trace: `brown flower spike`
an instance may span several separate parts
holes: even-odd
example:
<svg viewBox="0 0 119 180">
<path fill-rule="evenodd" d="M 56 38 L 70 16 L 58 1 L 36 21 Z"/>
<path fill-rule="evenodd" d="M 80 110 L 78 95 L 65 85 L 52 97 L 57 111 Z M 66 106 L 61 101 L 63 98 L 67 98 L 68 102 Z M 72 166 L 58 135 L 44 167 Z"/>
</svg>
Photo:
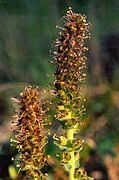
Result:
<svg viewBox="0 0 119 180">
<path fill-rule="evenodd" d="M 85 39 L 89 38 L 89 23 L 86 22 L 86 16 L 84 15 L 79 14 L 75 13 L 70 8 L 67 12 L 67 14 L 64 18 L 65 22 L 64 28 L 60 28 L 61 30 L 60 34 L 60 38 L 55 42 L 56 52 L 54 52 L 54 57 L 56 68 L 55 76 L 56 78 L 55 84 L 56 90 L 58 94 L 59 100 L 59 109 L 58 118 L 65 121 L 66 126 L 72 127 L 77 124 L 78 125 L 81 115 L 84 110 L 83 106 L 81 106 L 83 100 L 81 98 L 81 84 L 84 83 L 84 82 L 86 75 L 84 71 L 86 67 L 86 63 L 87 57 L 86 59 L 85 52 L 89 49 L 83 44 L 85 43 Z M 71 116 L 71 112 L 72 110 L 73 114 Z"/>
<path fill-rule="evenodd" d="M 57 94 L 57 118 L 61 121 L 62 127 L 66 130 L 63 136 L 58 137 L 54 135 L 55 144 L 62 150 L 61 164 L 63 164 L 69 175 L 69 180 L 88 180 L 86 173 L 81 170 L 79 162 L 80 152 L 83 146 L 83 141 L 79 138 L 74 137 L 76 133 L 80 132 L 81 126 L 82 115 L 85 110 L 84 105 L 85 100 L 82 95 L 82 91 L 81 89 L 85 81 L 86 73 L 85 74 L 86 62 L 87 58 L 86 58 L 85 54 L 88 49 L 85 45 L 85 40 L 89 38 L 89 23 L 88 23 L 85 15 L 75 13 L 69 8 L 66 15 L 63 19 L 64 19 L 65 23 L 63 28 L 59 27 L 61 31 L 60 30 L 60 35 L 59 39 L 55 43 L 55 48 L 56 52 L 54 52 L 54 58 L 56 70 L 55 75 L 55 87 Z"/>
<path fill-rule="evenodd" d="M 16 116 L 17 127 L 14 131 L 15 135 L 15 137 L 12 141 L 13 143 L 16 142 L 16 146 L 18 149 L 20 155 L 19 156 L 19 163 L 21 171 L 26 171 L 27 177 L 31 178 L 32 179 L 38 179 L 42 176 L 41 169 L 44 166 L 46 158 L 44 156 L 44 147 L 46 144 L 46 132 L 44 128 L 43 117 L 44 112 L 43 112 L 41 104 L 40 95 L 40 94 L 37 88 L 27 87 L 26 87 L 24 92 L 20 94 L 20 95 L 19 99 L 15 100 L 18 104 L 17 117 Z"/>
</svg>

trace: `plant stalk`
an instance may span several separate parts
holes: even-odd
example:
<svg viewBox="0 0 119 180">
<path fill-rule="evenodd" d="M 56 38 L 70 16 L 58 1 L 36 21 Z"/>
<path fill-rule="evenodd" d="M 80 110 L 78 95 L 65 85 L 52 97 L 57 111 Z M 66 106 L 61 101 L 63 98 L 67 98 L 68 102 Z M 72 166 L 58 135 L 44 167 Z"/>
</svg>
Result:
<svg viewBox="0 0 119 180">
<path fill-rule="evenodd" d="M 69 174 L 69 180 L 73 180 L 76 178 L 74 177 L 75 171 L 75 162 L 74 151 L 72 148 L 72 151 L 70 153 L 71 158 L 70 161 L 71 168 Z M 72 142 L 74 138 L 74 129 L 68 129 L 67 132 L 67 140 Z"/>
</svg>

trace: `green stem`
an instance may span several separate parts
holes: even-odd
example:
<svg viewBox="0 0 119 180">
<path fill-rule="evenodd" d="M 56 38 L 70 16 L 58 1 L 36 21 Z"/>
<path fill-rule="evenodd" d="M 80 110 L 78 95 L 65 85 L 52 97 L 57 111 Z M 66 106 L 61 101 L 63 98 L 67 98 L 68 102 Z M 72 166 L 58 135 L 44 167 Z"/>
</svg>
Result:
<svg viewBox="0 0 119 180">
<path fill-rule="evenodd" d="M 75 179 L 74 175 L 75 171 L 75 163 L 74 150 L 72 149 L 73 150 L 69 153 L 71 157 L 70 162 L 71 168 L 69 174 L 69 180 L 74 180 Z M 74 129 L 68 129 L 67 132 L 67 140 L 72 142 L 74 138 Z"/>
</svg>

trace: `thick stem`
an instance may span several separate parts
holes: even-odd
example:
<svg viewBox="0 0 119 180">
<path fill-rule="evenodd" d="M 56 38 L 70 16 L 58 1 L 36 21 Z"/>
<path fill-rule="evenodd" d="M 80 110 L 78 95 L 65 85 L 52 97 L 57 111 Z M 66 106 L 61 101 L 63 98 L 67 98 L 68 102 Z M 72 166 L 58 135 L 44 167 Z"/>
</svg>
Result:
<svg viewBox="0 0 119 180">
<path fill-rule="evenodd" d="M 69 180 L 74 180 L 75 179 L 74 175 L 75 171 L 75 163 L 74 150 L 72 149 L 73 150 L 69 153 L 71 157 L 70 162 L 71 168 L 69 174 Z M 74 138 L 74 129 L 68 129 L 67 132 L 67 140 L 70 140 L 72 142 Z"/>
</svg>

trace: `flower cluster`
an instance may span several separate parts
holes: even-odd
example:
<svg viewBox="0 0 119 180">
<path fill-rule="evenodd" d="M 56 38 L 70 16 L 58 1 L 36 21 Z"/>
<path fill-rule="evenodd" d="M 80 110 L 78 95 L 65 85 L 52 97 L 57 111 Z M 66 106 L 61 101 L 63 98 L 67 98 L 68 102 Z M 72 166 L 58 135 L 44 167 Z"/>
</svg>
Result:
<svg viewBox="0 0 119 180">
<path fill-rule="evenodd" d="M 88 49 L 85 45 L 85 40 L 89 38 L 89 23 L 87 23 L 86 17 L 87 16 L 75 13 L 69 8 L 65 17 L 63 17 L 65 23 L 63 28 L 59 27 L 61 30 L 59 39 L 55 43 L 54 61 L 56 69 L 55 74 L 55 89 L 56 99 L 52 99 L 57 101 L 57 114 L 56 118 L 60 120 L 63 130 L 62 135 L 58 137 L 54 135 L 55 144 L 57 144 L 62 151 L 61 156 L 61 164 L 63 164 L 65 168 L 68 172 L 69 180 L 80 180 L 78 179 L 86 180 L 88 179 L 87 175 L 80 167 L 79 161 L 80 153 L 81 149 L 82 151 L 83 142 L 79 137 L 79 140 L 75 134 L 79 132 L 81 127 L 81 123 L 82 115 L 85 110 L 83 105 L 85 100 L 82 96 L 82 88 L 86 75 L 85 71 L 87 58 L 86 58 L 85 54 Z M 37 88 L 26 87 L 24 92 L 20 94 L 20 98 L 13 100 L 17 102 L 18 109 L 16 115 L 16 127 L 14 131 L 14 137 L 12 141 L 13 144 L 16 143 L 15 145 L 19 152 L 19 163 L 21 171 L 25 171 L 28 179 L 40 180 L 38 179 L 46 179 L 46 176 L 43 176 L 41 169 L 42 169 L 46 161 L 46 157 L 44 156 L 45 146 L 47 142 L 46 131 L 45 129 L 44 118 L 49 120 L 50 115 L 49 117 L 46 113 L 44 116 L 44 112 L 42 109 L 42 105 L 39 92 Z M 49 106 L 51 109 L 51 101 L 48 105 L 47 111 L 49 111 Z"/>
<path fill-rule="evenodd" d="M 60 37 L 56 40 L 55 45 L 54 60 L 56 69 L 55 76 L 55 83 L 54 81 L 57 97 L 57 119 L 61 120 L 62 127 L 66 130 L 63 136 L 58 137 L 54 135 L 55 143 L 62 151 L 61 163 L 62 163 L 69 174 L 69 179 L 72 180 L 77 179 L 82 179 L 87 180 L 88 178 L 85 172 L 81 170 L 79 162 L 80 152 L 83 146 L 83 142 L 79 137 L 79 139 L 75 137 L 75 134 L 79 132 L 81 128 L 82 115 L 85 110 L 84 106 L 85 100 L 82 96 L 82 91 L 81 89 L 85 80 L 86 75 L 85 71 L 87 58 L 86 58 L 85 54 L 88 49 L 85 45 L 85 40 L 89 38 L 90 34 L 89 33 L 89 23 L 87 23 L 86 17 L 87 16 L 75 13 L 69 8 L 65 17 L 63 17 L 65 23 L 63 28 L 59 27 L 61 31 L 60 32 Z"/>
<path fill-rule="evenodd" d="M 42 109 L 40 97 L 40 94 L 37 88 L 27 87 L 26 87 L 24 92 L 19 95 L 21 96 L 17 99 L 14 99 L 14 101 L 17 101 L 18 105 L 18 109 L 16 115 L 17 128 L 14 129 L 15 136 L 12 142 L 17 142 L 16 145 L 18 149 L 20 155 L 19 158 L 19 163 L 21 171 L 26 171 L 27 176 L 33 179 L 37 179 L 42 176 L 41 169 L 44 166 L 46 159 L 44 156 L 44 152 L 45 148 L 44 147 L 46 144 L 46 132 L 44 128 L 43 115 L 44 113 Z"/>
<path fill-rule="evenodd" d="M 75 13 L 70 8 L 67 12 L 67 14 L 64 18 L 65 22 L 64 28 L 62 28 L 58 27 L 61 29 L 60 36 L 58 40 L 56 40 L 55 45 L 56 52 L 54 52 L 54 57 L 56 68 L 55 76 L 56 78 L 55 84 L 56 90 L 58 94 L 59 99 L 59 103 L 58 110 L 59 108 L 58 118 L 64 121 L 65 121 L 66 126 L 70 127 L 75 125 L 79 123 L 79 119 L 81 116 L 82 110 L 83 112 L 85 107 L 81 106 L 82 102 L 81 93 L 81 85 L 84 81 L 86 76 L 85 70 L 86 66 L 86 59 L 85 52 L 89 49 L 83 44 L 85 43 L 85 39 L 89 38 L 89 23 L 86 22 L 86 16 L 84 15 L 79 14 Z"/>
</svg>

